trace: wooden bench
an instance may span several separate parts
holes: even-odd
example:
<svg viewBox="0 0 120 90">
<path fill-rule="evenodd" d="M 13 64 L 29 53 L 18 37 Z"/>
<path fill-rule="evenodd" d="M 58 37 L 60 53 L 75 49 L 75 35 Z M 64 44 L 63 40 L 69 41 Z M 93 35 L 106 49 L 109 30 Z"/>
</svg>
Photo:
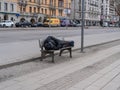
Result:
<svg viewBox="0 0 120 90">
<path fill-rule="evenodd" d="M 43 41 L 39 40 L 39 45 L 41 53 L 41 60 L 42 62 L 44 58 L 48 55 L 52 57 L 52 62 L 56 62 L 54 61 L 55 51 L 60 51 L 59 54 L 59 56 L 61 56 L 63 51 L 68 50 L 70 55 L 70 58 L 72 58 L 72 46 L 62 48 L 58 50 L 45 50 L 44 45 L 43 47 L 44 39 Z"/>
</svg>

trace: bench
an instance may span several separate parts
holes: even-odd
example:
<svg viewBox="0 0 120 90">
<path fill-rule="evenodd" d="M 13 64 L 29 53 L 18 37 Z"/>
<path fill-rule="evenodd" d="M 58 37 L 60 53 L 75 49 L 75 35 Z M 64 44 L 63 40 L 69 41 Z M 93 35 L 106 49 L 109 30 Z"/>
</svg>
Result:
<svg viewBox="0 0 120 90">
<path fill-rule="evenodd" d="M 53 64 L 55 61 L 54 62 L 55 51 L 60 51 L 59 54 L 59 56 L 61 56 L 63 52 L 63 51 L 68 50 L 70 55 L 70 58 L 72 58 L 72 46 L 64 47 L 58 50 L 45 50 L 44 45 L 43 47 L 44 39 L 43 41 L 39 40 L 39 45 L 41 53 L 41 61 L 43 61 L 43 60 L 47 55 L 51 56 Z"/>
</svg>

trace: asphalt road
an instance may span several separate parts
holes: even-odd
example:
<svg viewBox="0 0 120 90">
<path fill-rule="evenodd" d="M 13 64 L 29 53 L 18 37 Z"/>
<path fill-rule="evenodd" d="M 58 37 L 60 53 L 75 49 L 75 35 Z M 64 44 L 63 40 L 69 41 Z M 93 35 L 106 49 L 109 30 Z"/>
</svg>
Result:
<svg viewBox="0 0 120 90">
<path fill-rule="evenodd" d="M 17 42 L 22 41 L 35 40 L 46 37 L 47 36 L 52 35 L 50 36 L 65 37 L 76 36 L 80 36 L 81 34 L 81 27 L 68 27 L 68 29 L 65 28 L 67 27 L 62 27 L 46 28 L 41 27 L 39 28 L 0 28 L 0 43 L 6 43 Z M 85 29 L 84 35 L 85 33 L 85 35 L 98 34 L 109 33 L 120 32 L 120 28 L 115 28 L 111 27 L 113 28 L 95 28 Z"/>
</svg>

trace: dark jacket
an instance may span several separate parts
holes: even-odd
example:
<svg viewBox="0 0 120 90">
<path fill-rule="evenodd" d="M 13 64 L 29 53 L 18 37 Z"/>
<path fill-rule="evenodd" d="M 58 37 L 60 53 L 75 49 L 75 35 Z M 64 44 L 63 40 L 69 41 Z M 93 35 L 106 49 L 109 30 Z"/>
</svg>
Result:
<svg viewBox="0 0 120 90">
<path fill-rule="evenodd" d="M 43 45 L 46 50 L 59 50 L 61 48 L 70 46 L 74 46 L 74 41 L 66 41 L 58 39 L 52 36 L 48 36 L 45 40 Z"/>
</svg>

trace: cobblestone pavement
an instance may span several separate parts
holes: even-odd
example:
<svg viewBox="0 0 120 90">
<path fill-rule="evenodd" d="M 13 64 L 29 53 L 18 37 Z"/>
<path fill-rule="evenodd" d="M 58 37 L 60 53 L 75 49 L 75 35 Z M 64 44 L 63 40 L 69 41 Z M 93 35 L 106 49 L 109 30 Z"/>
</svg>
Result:
<svg viewBox="0 0 120 90">
<path fill-rule="evenodd" d="M 80 53 L 79 49 L 73 52 L 73 57 L 72 59 L 68 58 L 68 57 L 67 53 L 60 57 L 56 55 L 55 58 L 55 64 L 51 63 L 51 58 L 47 58 L 42 62 L 38 60 L 22 64 L 13 66 L 6 68 L 0 70 L 0 86 L 1 84 L 0 90 L 81 90 L 85 90 L 83 89 L 80 89 L 80 83 L 88 78 L 88 79 L 93 76 L 97 73 L 116 62 L 120 62 L 120 53 L 119 51 L 112 54 L 108 55 L 110 53 L 112 53 L 112 51 L 108 52 L 108 54 L 104 55 L 104 54 L 102 55 L 106 58 L 100 57 L 104 59 L 98 60 L 101 59 L 96 56 L 94 56 L 97 52 L 99 54 L 100 51 L 104 51 L 108 49 L 113 50 L 109 48 L 115 47 L 118 45 L 120 45 L 120 41 L 116 41 L 114 42 L 113 42 L 102 45 L 91 47 L 85 48 L 85 53 Z M 20 88 L 18 84 L 18 86 L 14 85 L 13 85 L 12 89 L 8 88 L 9 89 L 5 88 L 5 89 L 1 86 L 3 85 L 3 86 L 9 82 L 8 81 L 14 80 L 17 83 L 22 81 L 20 80 L 24 80 L 25 76 L 27 76 L 28 74 L 28 78 L 32 79 L 33 79 L 33 82 L 37 80 L 36 79 L 36 78 L 30 78 L 29 75 L 29 74 L 35 73 L 40 72 L 38 71 L 43 72 L 43 76 L 42 75 L 36 75 L 37 79 L 38 81 L 38 78 L 44 77 L 46 76 L 46 79 L 44 80 L 42 79 L 33 85 L 31 84 L 26 88 Z M 52 76 L 53 73 L 51 72 L 55 72 L 57 70 L 63 72 L 62 68 L 64 68 L 69 71 L 64 71 L 65 72 L 61 73 L 57 74 L 57 73 Z M 91 64 L 86 65 L 85 61 L 87 62 L 86 59 L 86 57 L 91 59 Z M 49 75 L 46 75 L 44 70 L 46 70 L 47 68 L 47 70 L 51 77 L 51 79 L 48 77 Z M 98 89 L 98 88 L 95 90 L 111 90 L 113 89 L 106 89 L 103 87 L 102 89 Z M 49 67 L 50 68 L 53 68 L 56 67 L 53 71 L 49 71 Z M 80 65 L 79 67 L 79 63 L 83 64 L 84 67 L 83 68 L 82 69 Z M 25 83 L 21 83 L 20 86 L 23 85 L 23 86 L 27 84 L 28 82 Z M 94 90 L 96 89 L 91 89 L 87 88 L 89 89 L 84 89 L 87 90 Z M 99 59 L 93 63 L 92 63 L 95 59 Z M 117 86 L 116 85 L 117 89 L 115 90 L 119 90 L 119 87 Z M 70 70 L 69 70 L 70 66 L 72 69 Z M 62 67 L 60 69 L 60 66 L 64 66 Z M 93 56 L 95 57 L 93 58 L 90 57 L 92 57 Z M 108 87 L 110 86 L 108 83 Z M 29 82 L 29 83 L 33 83 L 32 82 Z M 63 77 L 62 75 L 64 73 Z M 74 86 L 77 85 L 79 86 Z M 84 64 L 85 63 L 85 64 L 85 67 Z M 73 71 L 71 70 L 73 69 Z M 31 79 L 30 81 L 32 81 Z M 5 83 L 6 81 L 7 83 Z M 69 66 L 66 66 L 67 65 Z M 21 78 L 22 77 L 24 78 Z"/>
</svg>

